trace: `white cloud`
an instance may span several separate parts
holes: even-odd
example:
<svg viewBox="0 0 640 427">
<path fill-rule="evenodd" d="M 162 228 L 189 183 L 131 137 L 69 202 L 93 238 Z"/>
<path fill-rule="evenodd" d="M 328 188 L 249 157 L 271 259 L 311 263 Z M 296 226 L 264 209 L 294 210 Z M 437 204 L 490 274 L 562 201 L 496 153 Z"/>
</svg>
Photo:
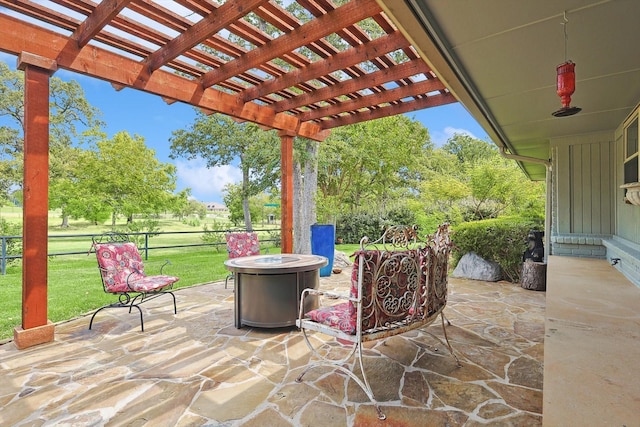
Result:
<svg viewBox="0 0 640 427">
<path fill-rule="evenodd" d="M 225 186 L 230 183 L 240 183 L 242 178 L 241 170 L 236 167 L 227 165 L 212 168 L 208 168 L 202 158 L 188 161 L 176 161 L 178 184 L 178 189 L 191 188 L 193 197 L 199 201 L 208 202 L 222 202 L 222 191 Z"/>
<path fill-rule="evenodd" d="M 465 129 L 459 128 L 450 127 L 446 127 L 442 130 L 430 131 L 431 142 L 432 141 L 436 147 L 440 147 L 444 145 L 448 140 L 456 134 L 467 135 L 473 138 L 478 139 L 473 133 Z"/>
</svg>

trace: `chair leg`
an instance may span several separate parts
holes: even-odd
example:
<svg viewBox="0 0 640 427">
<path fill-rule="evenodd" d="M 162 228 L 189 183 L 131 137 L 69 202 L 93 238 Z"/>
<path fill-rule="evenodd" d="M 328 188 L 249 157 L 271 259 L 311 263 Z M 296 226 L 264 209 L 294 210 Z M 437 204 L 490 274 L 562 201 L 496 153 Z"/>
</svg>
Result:
<svg viewBox="0 0 640 427">
<path fill-rule="evenodd" d="M 233 279 L 235 282 L 235 277 L 233 273 L 229 274 L 225 279 L 225 289 L 227 289 L 228 280 L 231 279 Z"/>
<path fill-rule="evenodd" d="M 372 389 L 368 381 L 364 368 L 361 342 L 355 342 L 352 350 L 348 352 L 348 355 L 341 359 L 328 359 L 322 356 L 309 340 L 305 329 L 302 329 L 303 335 L 307 344 L 313 355 L 320 359 L 316 362 L 308 365 L 303 371 L 295 380 L 297 383 L 301 383 L 304 375 L 313 368 L 322 366 L 326 366 L 341 371 L 357 383 L 359 387 L 363 390 L 369 399 L 373 404 L 380 420 L 385 420 L 386 418 L 373 394 Z M 360 370 L 362 374 L 362 379 L 357 376 L 352 370 L 347 367 L 348 365 L 347 361 L 352 358 L 356 354 L 356 359 L 360 366 Z M 353 362 L 355 366 L 356 361 Z"/>
<path fill-rule="evenodd" d="M 119 303 L 114 303 L 116 304 L 107 305 L 100 308 L 95 311 L 90 320 L 89 330 L 93 329 L 92 328 L 92 326 L 95 316 L 102 310 L 108 308 L 129 308 L 129 309 L 130 314 L 133 307 L 138 308 L 139 312 L 141 325 L 141 331 L 144 332 L 143 315 L 141 308 L 136 304 L 136 305 L 130 304 L 132 305 L 123 305 Z"/>
<path fill-rule="evenodd" d="M 445 317 L 443 312 L 441 312 L 441 320 L 443 332 L 446 343 L 451 355 L 453 356 L 457 363 L 458 368 L 459 367 L 463 367 L 460 361 L 454 352 L 452 347 L 448 339 L 448 338 L 445 325 Z M 450 324 L 450 323 L 447 318 L 447 322 Z"/>
<path fill-rule="evenodd" d="M 177 314 L 177 310 L 176 299 L 174 293 L 170 291 L 165 292 L 169 294 L 172 296 L 173 300 L 174 310 L 174 314 Z"/>
<path fill-rule="evenodd" d="M 445 322 L 446 320 L 447 326 L 451 326 L 452 325 L 450 321 L 444 314 L 444 312 L 441 312 L 441 314 L 444 318 Z"/>
</svg>

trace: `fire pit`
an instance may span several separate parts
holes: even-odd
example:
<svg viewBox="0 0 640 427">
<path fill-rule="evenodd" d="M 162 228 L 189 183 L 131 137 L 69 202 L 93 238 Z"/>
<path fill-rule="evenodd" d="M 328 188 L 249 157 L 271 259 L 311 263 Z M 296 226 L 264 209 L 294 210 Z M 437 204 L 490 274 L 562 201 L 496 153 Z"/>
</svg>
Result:
<svg viewBox="0 0 640 427">
<path fill-rule="evenodd" d="M 244 325 L 258 327 L 269 328 L 293 326 L 297 318 L 301 292 L 306 288 L 319 289 L 319 269 L 329 263 L 325 257 L 316 255 L 286 254 L 261 255 L 229 259 L 225 261 L 226 268 L 235 273 L 235 328 L 240 328 Z M 311 299 L 305 307 L 305 312 L 317 308 L 317 299 Z"/>
</svg>

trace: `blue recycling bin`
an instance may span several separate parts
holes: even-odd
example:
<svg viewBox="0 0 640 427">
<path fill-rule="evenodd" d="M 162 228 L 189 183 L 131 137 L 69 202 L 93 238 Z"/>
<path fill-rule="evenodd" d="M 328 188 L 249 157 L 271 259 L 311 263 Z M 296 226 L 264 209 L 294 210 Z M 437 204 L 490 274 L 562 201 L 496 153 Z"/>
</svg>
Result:
<svg viewBox="0 0 640 427">
<path fill-rule="evenodd" d="M 335 235 L 335 226 L 332 224 L 315 224 L 311 226 L 311 246 L 312 254 L 324 256 L 328 259 L 328 264 L 320 269 L 320 277 L 326 277 L 331 275 L 334 257 Z"/>
</svg>

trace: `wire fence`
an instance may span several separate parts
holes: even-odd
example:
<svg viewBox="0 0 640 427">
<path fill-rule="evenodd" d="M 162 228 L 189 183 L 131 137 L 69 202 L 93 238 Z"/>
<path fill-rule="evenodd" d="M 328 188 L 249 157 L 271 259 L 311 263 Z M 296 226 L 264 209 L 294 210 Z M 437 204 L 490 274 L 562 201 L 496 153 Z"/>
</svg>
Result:
<svg viewBox="0 0 640 427">
<path fill-rule="evenodd" d="M 204 231 L 145 232 L 131 232 L 126 234 L 135 240 L 144 259 L 148 259 L 149 250 L 199 247 L 206 246 L 216 248 L 223 247 L 226 251 L 225 233 L 246 230 L 212 230 Z M 93 234 L 74 234 L 48 235 L 48 256 L 58 256 L 81 255 L 86 254 L 92 250 L 93 239 L 102 235 L 103 233 Z M 0 236 L 0 274 L 5 275 L 9 261 L 23 258 L 22 253 L 11 253 L 10 246 L 18 241 L 21 246 L 23 236 L 19 235 Z M 280 245 L 280 229 L 253 229 L 259 234 L 260 242 L 276 246 Z"/>
</svg>

